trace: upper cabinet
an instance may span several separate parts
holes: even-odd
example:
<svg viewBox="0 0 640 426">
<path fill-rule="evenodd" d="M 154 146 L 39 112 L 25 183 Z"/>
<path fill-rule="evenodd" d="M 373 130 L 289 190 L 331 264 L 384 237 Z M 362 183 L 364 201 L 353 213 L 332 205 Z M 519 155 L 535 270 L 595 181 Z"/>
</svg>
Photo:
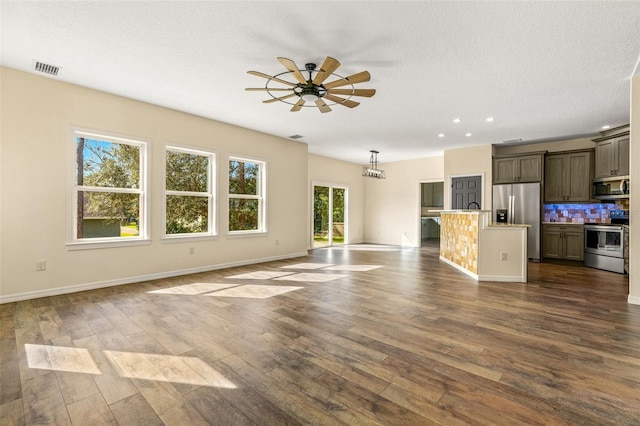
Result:
<svg viewBox="0 0 640 426">
<path fill-rule="evenodd" d="M 624 176 L 629 174 L 629 125 L 626 125 L 602 132 L 603 137 L 593 140 L 596 144 L 595 155 L 595 178 L 604 178 L 614 176 Z"/>
<path fill-rule="evenodd" d="M 432 183 L 422 183 L 421 186 L 422 190 L 421 205 L 424 207 L 443 207 L 444 203 L 444 182 L 434 182 Z"/>
<path fill-rule="evenodd" d="M 545 158 L 545 167 L 544 198 L 545 202 L 586 202 L 590 201 L 591 196 L 590 192 L 593 175 L 593 150 L 586 150 L 584 151 L 573 151 L 549 154 Z"/>
<path fill-rule="evenodd" d="M 515 183 L 538 182 L 542 181 L 542 173 L 543 153 L 537 153 L 531 154 L 514 156 L 498 157 L 493 157 L 493 184 Z"/>
</svg>

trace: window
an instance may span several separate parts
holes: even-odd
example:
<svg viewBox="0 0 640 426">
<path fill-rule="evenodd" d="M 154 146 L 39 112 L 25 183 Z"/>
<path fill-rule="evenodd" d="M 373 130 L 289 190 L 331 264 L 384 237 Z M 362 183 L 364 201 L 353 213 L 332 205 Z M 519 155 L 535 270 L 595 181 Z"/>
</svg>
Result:
<svg viewBox="0 0 640 426">
<path fill-rule="evenodd" d="M 241 233 L 250 232 L 266 232 L 265 218 L 265 175 L 266 163 L 252 160 L 236 158 L 230 158 L 229 163 L 229 231 Z"/>
<path fill-rule="evenodd" d="M 165 186 L 165 235 L 170 236 L 199 235 L 215 235 L 214 218 L 214 190 L 215 186 L 213 182 L 215 158 L 212 153 L 191 150 L 167 146 L 166 151 Z"/>
<path fill-rule="evenodd" d="M 146 204 L 147 197 L 145 181 L 146 142 L 73 130 L 73 192 L 71 198 L 73 204 L 70 230 L 71 242 L 96 242 L 141 240 L 147 238 L 145 218 L 147 209 Z"/>
</svg>

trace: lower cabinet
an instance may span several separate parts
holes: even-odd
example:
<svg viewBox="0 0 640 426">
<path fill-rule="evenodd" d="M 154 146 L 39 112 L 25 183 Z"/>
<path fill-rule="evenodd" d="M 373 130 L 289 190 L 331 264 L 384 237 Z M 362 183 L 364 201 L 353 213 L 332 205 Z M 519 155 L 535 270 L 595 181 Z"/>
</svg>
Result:
<svg viewBox="0 0 640 426">
<path fill-rule="evenodd" d="M 582 225 L 567 225 L 543 224 L 542 230 L 543 234 L 543 257 L 557 259 L 576 260 L 580 261 L 584 259 L 584 229 Z"/>
</svg>

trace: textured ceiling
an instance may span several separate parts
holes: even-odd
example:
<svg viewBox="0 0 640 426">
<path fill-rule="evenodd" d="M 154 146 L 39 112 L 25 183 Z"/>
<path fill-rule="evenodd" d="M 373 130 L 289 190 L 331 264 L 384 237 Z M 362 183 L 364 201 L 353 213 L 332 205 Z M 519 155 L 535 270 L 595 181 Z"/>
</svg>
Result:
<svg viewBox="0 0 640 426">
<path fill-rule="evenodd" d="M 34 59 L 62 67 L 57 79 L 283 137 L 299 134 L 310 152 L 366 165 L 370 149 L 378 149 L 380 163 L 440 154 L 445 149 L 520 139 L 526 142 L 596 134 L 603 125 L 618 126 L 629 122 L 629 78 L 638 72 L 640 49 L 640 1 L 568 2 L 493 2 L 303 1 L 91 2 L 16 2 L 3 0 L 0 4 L 1 24 L 1 64 L 31 73 Z M 243 89 L 264 86 L 266 80 L 247 74 L 249 69 L 273 75 L 286 71 L 276 58 L 280 56 L 292 59 L 302 68 L 306 62 L 320 63 L 329 55 L 343 63 L 336 73 L 344 77 L 368 69 L 372 80 L 355 87 L 377 89 L 374 98 L 357 98 L 361 105 L 352 109 L 336 105 L 325 115 L 313 107 L 294 113 L 285 103 L 262 104 L 268 95 Z"/>
</svg>

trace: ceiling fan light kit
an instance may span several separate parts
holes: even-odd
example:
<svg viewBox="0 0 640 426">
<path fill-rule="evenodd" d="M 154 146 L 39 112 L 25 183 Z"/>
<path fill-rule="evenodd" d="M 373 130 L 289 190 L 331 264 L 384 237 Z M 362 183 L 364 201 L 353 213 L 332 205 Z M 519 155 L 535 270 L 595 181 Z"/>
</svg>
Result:
<svg viewBox="0 0 640 426">
<path fill-rule="evenodd" d="M 333 72 L 341 65 L 335 58 L 327 57 L 319 69 L 315 63 L 306 63 L 304 69 L 299 69 L 295 62 L 287 58 L 279 57 L 278 59 L 288 71 L 273 76 L 255 71 L 248 71 L 249 74 L 267 79 L 266 87 L 258 88 L 246 88 L 247 91 L 265 91 L 272 97 L 262 103 L 282 102 L 292 105 L 291 112 L 300 111 L 302 107 L 315 106 L 323 113 L 331 111 L 330 105 L 340 105 L 350 108 L 356 107 L 360 103 L 349 99 L 354 96 L 365 97 L 371 97 L 375 95 L 375 89 L 355 89 L 354 84 L 369 81 L 371 77 L 367 70 L 347 77 L 343 77 Z M 297 82 L 297 84 L 279 77 L 286 75 L 292 76 Z M 333 75 L 338 78 L 325 84 L 324 81 Z M 273 92 L 291 92 L 284 95 L 277 95 Z M 304 77 L 303 72 L 308 72 L 308 78 Z M 289 87 L 277 87 L 275 83 Z M 327 105 L 325 99 L 334 103 Z M 304 105 L 308 102 L 315 105 Z M 350 88 L 343 88 L 350 85 Z"/>
<path fill-rule="evenodd" d="M 370 165 L 363 167 L 362 176 L 367 177 L 379 179 L 386 179 L 385 171 L 378 168 L 378 163 L 377 156 L 379 152 L 375 150 L 371 150 L 370 153 L 371 153 L 370 160 Z"/>
</svg>

